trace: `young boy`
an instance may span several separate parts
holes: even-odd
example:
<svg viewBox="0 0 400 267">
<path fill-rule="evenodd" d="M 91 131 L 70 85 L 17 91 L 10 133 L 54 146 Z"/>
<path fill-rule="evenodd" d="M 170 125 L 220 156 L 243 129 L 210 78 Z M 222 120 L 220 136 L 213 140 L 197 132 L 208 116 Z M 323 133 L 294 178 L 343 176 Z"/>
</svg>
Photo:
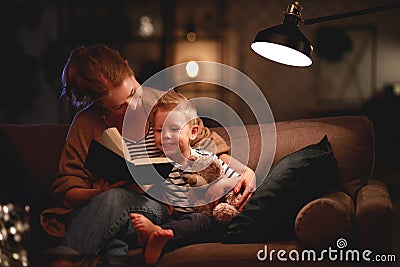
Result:
<svg viewBox="0 0 400 267">
<path fill-rule="evenodd" d="M 165 247 L 172 249 L 194 242 L 196 235 L 209 229 L 212 224 L 211 218 L 204 214 L 200 213 L 194 213 L 190 203 L 187 197 L 187 193 L 190 188 L 187 182 L 184 178 L 185 174 L 190 173 L 190 161 L 187 159 L 192 156 L 198 157 L 202 157 L 206 156 L 216 158 L 216 155 L 203 149 L 198 149 L 190 147 L 190 141 L 196 138 L 199 128 L 196 124 L 197 112 L 192 103 L 182 95 L 173 91 L 168 91 L 160 98 L 153 108 L 149 116 L 149 120 L 154 129 L 155 141 L 157 147 L 176 163 L 163 187 L 165 197 L 174 207 L 174 218 L 165 222 L 161 225 L 155 225 L 148 219 L 141 214 L 133 213 L 130 215 L 132 223 L 138 233 L 138 244 L 144 247 L 145 251 L 144 255 L 146 264 L 151 265 L 156 264 L 161 253 Z M 213 196 L 219 193 L 221 197 L 240 180 L 240 175 L 228 166 L 228 165 L 221 160 L 220 161 L 224 169 L 224 176 L 220 178 L 214 188 Z"/>
</svg>

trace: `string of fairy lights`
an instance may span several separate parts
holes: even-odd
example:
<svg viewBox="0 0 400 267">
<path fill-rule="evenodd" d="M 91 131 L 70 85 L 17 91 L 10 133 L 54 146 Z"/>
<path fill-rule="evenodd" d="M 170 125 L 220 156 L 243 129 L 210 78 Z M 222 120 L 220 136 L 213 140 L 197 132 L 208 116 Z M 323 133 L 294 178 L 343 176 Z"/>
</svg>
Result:
<svg viewBox="0 0 400 267">
<path fill-rule="evenodd" d="M 30 226 L 29 225 L 29 205 L 22 208 L 17 205 L 9 203 L 5 205 L 0 205 L 0 265 L 5 267 L 10 266 L 14 267 L 29 266 L 28 253 L 27 249 L 28 243 Z"/>
</svg>

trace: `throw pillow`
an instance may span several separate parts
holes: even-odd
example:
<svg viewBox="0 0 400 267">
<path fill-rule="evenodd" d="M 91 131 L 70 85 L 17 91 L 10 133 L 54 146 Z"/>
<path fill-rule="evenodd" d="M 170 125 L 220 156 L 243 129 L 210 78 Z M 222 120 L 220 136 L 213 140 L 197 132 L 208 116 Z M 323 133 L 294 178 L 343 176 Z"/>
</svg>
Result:
<svg viewBox="0 0 400 267">
<path fill-rule="evenodd" d="M 338 178 L 338 167 L 329 142 L 327 136 L 324 136 L 322 140 L 316 144 L 312 144 L 284 157 L 273 166 L 265 179 L 256 191 L 241 213 L 234 217 L 228 226 L 224 239 L 224 243 L 244 243 L 263 242 L 277 240 L 294 239 L 295 235 L 294 225 L 297 214 L 304 205 L 316 198 L 324 194 L 331 192 L 335 189 Z"/>
</svg>

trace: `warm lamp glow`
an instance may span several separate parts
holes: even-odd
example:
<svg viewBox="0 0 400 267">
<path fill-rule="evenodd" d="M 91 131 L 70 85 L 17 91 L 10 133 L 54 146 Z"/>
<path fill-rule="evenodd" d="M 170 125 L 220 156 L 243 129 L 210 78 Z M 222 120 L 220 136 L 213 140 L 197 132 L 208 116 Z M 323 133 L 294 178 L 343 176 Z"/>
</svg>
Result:
<svg viewBox="0 0 400 267">
<path fill-rule="evenodd" d="M 306 67 L 311 65 L 312 61 L 309 57 L 302 53 L 296 50 L 286 46 L 267 42 L 255 42 L 251 44 L 251 48 L 257 53 L 262 56 L 276 62 L 292 66 Z"/>
<path fill-rule="evenodd" d="M 191 42 L 193 42 L 197 40 L 197 36 L 196 32 L 188 32 L 186 35 L 187 40 Z"/>
<path fill-rule="evenodd" d="M 187 63 L 186 68 L 187 75 L 191 78 L 195 78 L 198 74 L 199 69 L 199 65 L 194 61 L 191 61 Z"/>
</svg>

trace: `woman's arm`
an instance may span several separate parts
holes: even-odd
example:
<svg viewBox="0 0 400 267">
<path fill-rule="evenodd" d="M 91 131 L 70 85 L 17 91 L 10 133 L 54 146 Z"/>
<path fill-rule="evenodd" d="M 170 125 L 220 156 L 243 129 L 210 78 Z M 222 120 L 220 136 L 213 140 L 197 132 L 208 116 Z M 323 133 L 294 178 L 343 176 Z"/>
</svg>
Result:
<svg viewBox="0 0 400 267">
<path fill-rule="evenodd" d="M 69 189 L 65 194 L 64 197 L 63 201 L 63 205 L 68 208 L 76 208 L 81 207 L 87 204 L 92 198 L 98 194 L 106 191 L 113 188 L 117 188 L 124 185 L 127 182 L 123 181 L 121 181 L 111 185 L 107 184 L 104 184 L 102 188 L 96 188 L 98 189 L 90 188 L 81 188 L 77 187 Z"/>
<path fill-rule="evenodd" d="M 63 205 L 68 208 L 76 208 L 81 207 L 88 203 L 92 197 L 102 192 L 102 190 L 100 189 L 96 189 L 76 188 L 72 188 L 65 193 L 63 201 Z"/>
<path fill-rule="evenodd" d="M 98 138 L 102 133 L 106 127 L 96 109 L 91 107 L 76 114 L 70 126 L 64 148 L 60 157 L 59 167 L 57 171 L 56 177 L 51 186 L 52 195 L 62 204 L 68 207 L 80 207 L 88 203 L 91 198 L 102 191 L 102 186 L 101 182 L 94 178 L 84 167 L 85 158 L 92 139 Z"/>
<path fill-rule="evenodd" d="M 228 166 L 240 174 L 241 174 L 241 178 L 238 182 L 233 189 L 234 193 L 242 192 L 242 196 L 238 202 L 237 208 L 241 211 L 245 205 L 250 199 L 254 192 L 256 188 L 256 177 L 254 171 L 249 168 L 245 165 L 227 154 L 223 154 L 218 157 L 229 165 Z"/>
</svg>

